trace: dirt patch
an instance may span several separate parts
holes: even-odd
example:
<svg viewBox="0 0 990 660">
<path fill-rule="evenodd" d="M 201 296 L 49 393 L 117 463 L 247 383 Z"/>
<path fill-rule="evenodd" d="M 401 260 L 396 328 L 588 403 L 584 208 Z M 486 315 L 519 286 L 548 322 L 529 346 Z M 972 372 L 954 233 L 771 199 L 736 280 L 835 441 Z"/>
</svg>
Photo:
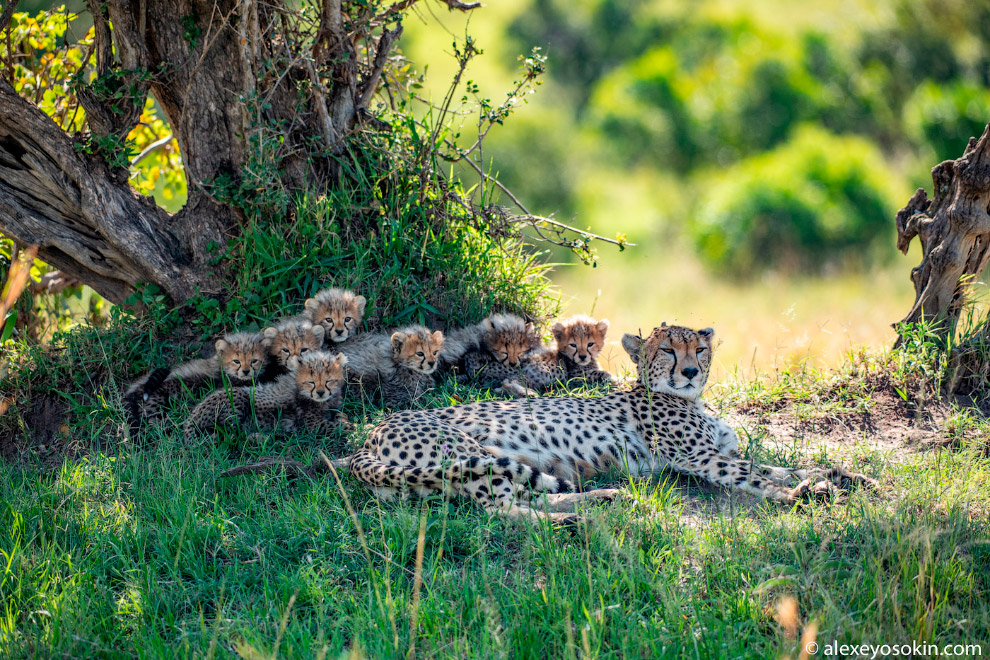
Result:
<svg viewBox="0 0 990 660">
<path fill-rule="evenodd" d="M 819 402 L 777 402 L 769 409 L 754 405 L 742 407 L 726 415 L 728 422 L 754 437 L 760 437 L 766 445 L 794 448 L 805 453 L 824 447 L 831 454 L 845 455 L 855 448 L 882 452 L 895 462 L 903 461 L 911 454 L 942 441 L 947 411 L 943 405 L 934 402 L 924 406 L 905 400 L 894 392 L 885 389 L 877 391 L 865 402 L 842 407 L 826 400 Z"/>
</svg>

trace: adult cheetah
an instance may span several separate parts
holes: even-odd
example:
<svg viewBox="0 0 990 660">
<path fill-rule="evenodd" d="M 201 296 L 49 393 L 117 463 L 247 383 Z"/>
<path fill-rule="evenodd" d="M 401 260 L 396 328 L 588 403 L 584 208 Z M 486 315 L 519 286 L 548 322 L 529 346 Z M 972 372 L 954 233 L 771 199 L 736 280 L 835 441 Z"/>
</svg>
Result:
<svg viewBox="0 0 990 660">
<path fill-rule="evenodd" d="M 371 431 L 365 445 L 350 458 L 350 471 L 383 499 L 405 490 L 426 494 L 444 491 L 469 496 L 490 512 L 522 517 L 546 517 L 563 522 L 578 501 L 613 498 L 619 491 L 607 488 L 575 494 L 575 483 L 606 470 L 622 469 L 635 476 L 655 473 L 665 466 L 725 486 L 791 504 L 807 497 L 829 497 L 838 487 L 874 483 L 867 477 L 840 469 L 810 470 L 757 465 L 735 456 L 735 435 L 726 424 L 705 413 L 698 398 L 709 377 L 713 331 L 663 325 L 646 338 L 626 334 L 621 343 L 637 364 L 638 382 L 630 389 L 595 398 L 560 397 L 480 402 L 439 409 L 404 411 L 391 415 Z M 550 512 L 533 507 L 532 493 L 543 492 Z"/>
</svg>

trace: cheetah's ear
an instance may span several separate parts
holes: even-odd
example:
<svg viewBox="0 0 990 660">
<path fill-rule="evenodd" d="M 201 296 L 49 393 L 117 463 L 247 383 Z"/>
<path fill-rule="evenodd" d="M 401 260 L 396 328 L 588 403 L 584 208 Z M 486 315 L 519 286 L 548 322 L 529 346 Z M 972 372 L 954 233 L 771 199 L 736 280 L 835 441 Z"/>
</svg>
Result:
<svg viewBox="0 0 990 660">
<path fill-rule="evenodd" d="M 308 330 L 313 326 L 312 322 L 308 319 L 302 319 L 297 322 L 304 332 Z"/>
<path fill-rule="evenodd" d="M 300 366 L 300 358 L 296 355 L 291 355 L 286 361 L 285 365 L 287 369 L 290 373 L 296 373 Z"/>
<path fill-rule="evenodd" d="M 487 317 L 478 324 L 481 330 L 485 332 L 490 332 L 495 330 L 495 325 L 491 317 Z"/>
<path fill-rule="evenodd" d="M 557 322 L 552 325 L 551 332 L 555 340 L 559 343 L 563 342 L 564 339 L 565 329 L 562 323 Z"/>
<path fill-rule="evenodd" d="M 703 337 L 710 341 L 714 336 L 714 328 L 708 327 L 698 331 L 698 334 Z"/>
<path fill-rule="evenodd" d="M 274 339 L 277 335 L 278 331 L 275 327 L 269 327 L 264 329 L 263 333 L 264 337 L 270 340 Z"/>
<path fill-rule="evenodd" d="M 268 349 L 271 345 L 273 341 L 275 334 L 269 336 L 267 332 L 262 333 L 258 333 L 260 344 L 263 348 Z"/>
<path fill-rule="evenodd" d="M 341 353 L 335 356 L 332 361 L 336 363 L 340 368 L 344 368 L 347 364 L 348 360 L 347 356 Z"/>
<path fill-rule="evenodd" d="M 525 330 L 526 334 L 531 335 L 535 333 L 535 327 L 534 323 L 530 322 L 527 322 L 525 326 Z"/>
<path fill-rule="evenodd" d="M 365 312 L 367 300 L 364 296 L 357 295 L 354 300 L 357 311 L 362 317 Z"/>
<path fill-rule="evenodd" d="M 215 345 L 215 349 L 217 354 L 222 356 L 225 351 L 229 349 L 229 343 L 222 339 L 216 341 Z"/>
<path fill-rule="evenodd" d="M 312 326 L 309 331 L 314 337 L 321 341 L 324 337 L 325 333 L 325 328 L 321 325 L 317 324 Z"/>
<path fill-rule="evenodd" d="M 597 329 L 604 335 L 606 334 L 610 326 L 608 319 L 603 319 L 597 322 Z"/>
<path fill-rule="evenodd" d="M 640 359 L 644 339 L 639 336 L 627 333 L 623 335 L 621 342 L 622 346 L 634 361 L 638 363 Z"/>
<path fill-rule="evenodd" d="M 437 330 L 432 333 L 432 337 L 433 341 L 437 344 L 442 344 L 445 338 L 443 332 L 439 330 Z"/>
<path fill-rule="evenodd" d="M 666 328 L 667 326 L 667 325 L 666 321 L 663 321 L 660 327 L 662 328 Z"/>
<path fill-rule="evenodd" d="M 318 301 L 314 298 L 308 298 L 304 303 L 304 309 L 313 312 L 315 312 L 318 305 Z"/>
<path fill-rule="evenodd" d="M 393 352 L 396 353 L 400 352 L 404 343 L 408 336 L 404 333 L 397 331 L 391 335 L 391 344 Z"/>
</svg>

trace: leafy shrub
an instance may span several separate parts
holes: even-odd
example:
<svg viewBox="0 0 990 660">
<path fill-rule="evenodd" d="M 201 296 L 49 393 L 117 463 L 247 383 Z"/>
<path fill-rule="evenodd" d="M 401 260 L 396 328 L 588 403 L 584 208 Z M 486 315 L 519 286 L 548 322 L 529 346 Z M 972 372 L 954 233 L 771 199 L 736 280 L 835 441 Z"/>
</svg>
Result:
<svg viewBox="0 0 990 660">
<path fill-rule="evenodd" d="M 804 128 L 788 143 L 768 153 L 744 161 L 709 183 L 693 220 L 692 232 L 701 257 L 712 267 L 750 275 L 769 267 L 802 272 L 841 260 L 868 260 L 884 253 L 883 245 L 893 243 L 893 218 L 897 201 L 904 198 L 903 193 L 890 188 L 891 175 L 876 149 L 860 138 L 835 136 L 820 129 Z"/>
<path fill-rule="evenodd" d="M 979 137 L 990 120 L 990 91 L 975 84 L 958 81 L 948 85 L 937 85 L 931 81 L 919 86 L 905 106 L 905 125 L 911 137 L 919 144 L 927 145 L 934 153 L 934 161 L 961 157 L 970 137 Z"/>
</svg>

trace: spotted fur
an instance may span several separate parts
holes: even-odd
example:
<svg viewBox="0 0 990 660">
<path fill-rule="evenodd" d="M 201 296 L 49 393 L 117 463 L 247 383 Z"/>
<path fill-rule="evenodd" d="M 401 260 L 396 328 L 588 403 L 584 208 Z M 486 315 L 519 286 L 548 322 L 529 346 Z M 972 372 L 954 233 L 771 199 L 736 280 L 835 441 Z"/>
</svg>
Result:
<svg viewBox="0 0 990 660">
<path fill-rule="evenodd" d="M 557 355 L 566 372 L 567 379 L 582 379 L 591 383 L 614 382 L 614 376 L 599 367 L 598 359 L 604 347 L 606 335 L 609 327 L 609 321 L 605 319 L 599 320 L 580 315 L 554 324 L 551 329 L 557 348 Z"/>
<path fill-rule="evenodd" d="M 386 406 L 394 408 L 404 405 L 419 398 L 434 382 L 433 375 L 437 369 L 444 341 L 444 334 L 439 331 L 432 331 L 422 326 L 415 325 L 398 329 L 390 334 L 362 335 L 341 346 L 341 352 L 349 358 L 348 372 L 350 381 L 357 385 L 362 393 L 370 399 L 383 402 Z"/>
<path fill-rule="evenodd" d="M 273 326 L 267 328 L 262 332 L 268 340 L 269 366 L 268 373 L 277 369 L 276 376 L 288 373 L 291 363 L 309 352 L 321 349 L 326 331 L 322 325 L 315 325 L 307 319 L 301 318 L 288 318 L 280 321 Z M 262 378 L 261 380 L 274 380 L 274 378 Z"/>
<path fill-rule="evenodd" d="M 709 351 L 713 332 L 666 326 L 655 329 L 647 339 L 626 335 L 622 342 L 637 363 L 640 381 L 633 389 L 595 398 L 549 397 L 516 401 L 487 401 L 439 409 L 398 412 L 372 429 L 363 448 L 349 461 L 352 473 L 384 498 L 409 489 L 421 493 L 446 491 L 469 496 L 488 510 L 515 516 L 560 518 L 561 512 L 543 513 L 526 503 L 530 487 L 537 483 L 539 490 L 566 489 L 573 483 L 616 468 L 632 475 L 648 475 L 666 466 L 722 485 L 790 504 L 810 496 L 829 496 L 839 487 L 874 483 L 869 478 L 837 468 L 826 470 L 806 470 L 759 465 L 719 452 L 720 421 L 702 411 L 696 399 L 708 376 L 710 358 L 702 359 L 696 348 L 703 346 Z M 531 473 L 497 471 L 498 459 L 509 459 L 505 467 L 523 465 L 541 473 L 534 479 Z M 689 375 L 679 371 L 690 368 L 684 358 L 692 351 L 698 371 Z M 595 491 L 588 499 L 614 496 L 615 491 Z M 667 349 L 683 357 L 676 365 Z M 669 385 L 675 368 L 682 377 Z M 550 498 L 551 508 L 561 501 Z M 473 468 L 465 462 L 477 458 Z"/>
<path fill-rule="evenodd" d="M 223 382 L 235 386 L 246 385 L 261 379 L 266 372 L 269 362 L 268 348 L 270 341 L 264 334 L 255 332 L 239 332 L 226 335 L 215 343 L 213 356 L 186 362 L 166 371 L 157 369 L 131 383 L 124 395 L 132 428 L 139 426 L 142 421 L 160 418 L 169 401 L 183 392 L 199 390 L 208 386 L 214 387 Z"/>
<path fill-rule="evenodd" d="M 325 433 L 331 433 L 344 418 L 336 412 L 342 404 L 345 382 L 344 367 L 347 361 L 346 356 L 320 351 L 312 351 L 289 361 L 289 372 L 270 383 L 219 389 L 210 394 L 191 411 L 183 427 L 186 438 L 190 438 L 198 433 L 215 431 L 218 427 L 235 425 L 244 428 L 279 428 L 286 431 L 303 430 Z"/>
<path fill-rule="evenodd" d="M 330 349 L 336 344 L 341 344 L 359 333 L 367 302 L 364 296 L 357 295 L 347 289 L 329 288 L 320 291 L 304 303 L 305 315 L 312 323 L 322 325 L 325 331 L 324 344 Z"/>
</svg>

